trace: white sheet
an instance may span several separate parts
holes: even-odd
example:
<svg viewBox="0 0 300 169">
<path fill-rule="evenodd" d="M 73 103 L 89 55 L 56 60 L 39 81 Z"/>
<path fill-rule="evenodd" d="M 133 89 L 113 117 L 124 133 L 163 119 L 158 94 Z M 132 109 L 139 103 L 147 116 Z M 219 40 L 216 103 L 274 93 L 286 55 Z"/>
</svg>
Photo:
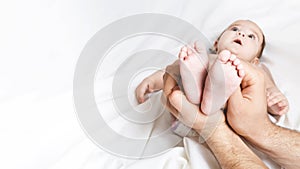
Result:
<svg viewBox="0 0 300 169">
<path fill-rule="evenodd" d="M 106 25 L 122 17 L 140 13 L 162 13 L 178 17 L 191 23 L 203 32 L 212 43 L 220 32 L 234 20 L 248 18 L 256 22 L 264 30 L 267 41 L 267 45 L 264 55 L 264 60 L 268 65 L 278 85 L 290 100 L 290 110 L 288 114 L 280 119 L 279 125 L 300 130 L 300 109 L 297 105 L 300 99 L 300 81 L 297 74 L 299 70 L 298 64 L 300 60 L 298 56 L 298 48 L 300 44 L 300 35 L 298 31 L 300 27 L 300 2 L 295 0 L 290 1 L 272 0 L 263 1 L 255 0 L 247 2 L 236 0 L 227 1 L 223 0 L 202 1 L 196 0 L 167 0 L 163 1 L 155 0 L 102 1 L 66 0 L 57 1 L 49 0 L 34 0 L 24 1 L 0 1 L 0 54 L 1 58 L 0 67 L 0 110 L 1 114 L 0 123 L 0 168 L 26 168 L 30 169 L 41 168 L 130 168 L 189 168 L 193 160 L 189 164 L 186 152 L 192 150 L 187 147 L 177 147 L 163 155 L 150 159 L 138 161 L 127 160 L 115 157 L 101 150 L 90 141 L 83 132 L 76 118 L 72 97 L 72 84 L 75 65 L 81 51 L 88 40 L 99 30 Z M 215 162 L 202 160 L 201 168 L 216 167 Z M 200 154 L 204 152 L 208 156 L 205 149 L 199 148 Z"/>
</svg>

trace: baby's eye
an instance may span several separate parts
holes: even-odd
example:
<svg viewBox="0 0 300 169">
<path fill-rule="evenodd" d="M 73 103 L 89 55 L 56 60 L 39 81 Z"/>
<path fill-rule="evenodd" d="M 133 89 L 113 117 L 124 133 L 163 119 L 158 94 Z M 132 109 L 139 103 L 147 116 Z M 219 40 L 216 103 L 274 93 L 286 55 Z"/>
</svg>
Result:
<svg viewBox="0 0 300 169">
<path fill-rule="evenodd" d="M 247 36 L 251 39 L 255 39 L 255 36 L 252 34 L 251 34 Z"/>
<path fill-rule="evenodd" d="M 232 27 L 231 30 L 234 31 L 238 31 L 238 28 L 236 27 Z"/>
</svg>

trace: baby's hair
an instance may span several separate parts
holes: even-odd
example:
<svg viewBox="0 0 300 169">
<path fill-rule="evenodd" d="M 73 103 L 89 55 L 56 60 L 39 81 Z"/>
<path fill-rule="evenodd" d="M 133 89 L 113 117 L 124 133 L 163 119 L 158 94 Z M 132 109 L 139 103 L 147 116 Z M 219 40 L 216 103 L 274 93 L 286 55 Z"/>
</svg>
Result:
<svg viewBox="0 0 300 169">
<path fill-rule="evenodd" d="M 259 60 L 262 56 L 263 51 L 265 47 L 265 37 L 262 31 L 263 40 L 261 45 L 261 49 L 258 54 L 258 58 Z"/>
</svg>

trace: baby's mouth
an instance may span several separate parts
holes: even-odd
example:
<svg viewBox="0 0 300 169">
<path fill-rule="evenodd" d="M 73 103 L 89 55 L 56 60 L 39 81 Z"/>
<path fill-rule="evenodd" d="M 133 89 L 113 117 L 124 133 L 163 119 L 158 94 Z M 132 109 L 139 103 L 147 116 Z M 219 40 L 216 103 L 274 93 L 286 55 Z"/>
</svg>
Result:
<svg viewBox="0 0 300 169">
<path fill-rule="evenodd" d="M 242 41 L 239 39 L 235 39 L 234 42 L 240 45 L 242 45 Z"/>
</svg>

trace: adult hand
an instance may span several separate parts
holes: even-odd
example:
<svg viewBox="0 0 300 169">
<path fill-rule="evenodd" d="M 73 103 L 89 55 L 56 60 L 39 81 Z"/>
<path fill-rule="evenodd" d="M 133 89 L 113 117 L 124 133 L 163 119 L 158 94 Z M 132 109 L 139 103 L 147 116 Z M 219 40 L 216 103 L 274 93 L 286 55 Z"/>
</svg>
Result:
<svg viewBox="0 0 300 169">
<path fill-rule="evenodd" d="M 239 134 L 243 136 L 257 148 L 261 151 L 269 156 L 273 160 L 285 168 L 300 168 L 299 157 L 300 159 L 300 132 L 280 127 L 271 122 L 267 115 L 267 104 L 264 75 L 260 70 L 248 64 L 244 63 L 246 75 L 242 81 L 241 90 L 237 90 L 230 98 L 228 102 L 227 120 L 232 128 Z"/>
<path fill-rule="evenodd" d="M 197 131 L 203 138 L 204 142 L 211 134 L 220 123 L 225 123 L 225 118 L 223 112 L 219 111 L 208 117 L 202 113 L 198 105 L 195 105 L 189 102 L 186 97 L 179 89 L 178 84 L 180 82 L 180 78 L 179 59 L 171 65 L 167 66 L 166 71 L 163 78 L 164 82 L 163 93 L 162 98 L 162 102 L 171 113 L 181 122 Z"/>
<path fill-rule="evenodd" d="M 220 111 L 208 117 L 201 112 L 198 105 L 193 104 L 189 102 L 184 94 L 180 91 L 178 86 L 179 72 L 179 62 L 175 61 L 172 65 L 170 65 L 166 68 L 166 72 L 164 76 L 164 83 L 162 99 L 163 104 L 165 104 L 166 108 L 181 122 L 197 131 L 206 140 L 220 123 L 225 123 L 225 119 L 224 115 L 222 111 Z"/>
<path fill-rule="evenodd" d="M 221 110 L 209 116 L 206 115 L 201 112 L 198 105 L 195 105 L 189 102 L 183 93 L 178 88 L 176 80 L 171 76 L 165 73 L 164 80 L 164 93 L 163 97 L 162 97 L 167 108 L 171 113 L 183 123 L 197 131 L 202 137 L 201 141 L 205 141 L 210 148 L 222 168 L 267 168 L 262 162 L 244 143 L 228 126 L 225 122 L 225 118 L 223 113 Z M 173 70 L 169 68 L 176 68 L 176 64 L 169 67 L 168 71 Z M 236 152 L 232 154 L 228 154 L 228 152 Z M 175 73 L 180 72 L 175 69 Z M 174 72 L 168 72 L 174 75 Z"/>
<path fill-rule="evenodd" d="M 243 79 L 241 85 L 241 89 L 237 89 L 228 100 L 228 104 L 227 119 L 230 125 L 238 134 L 249 138 L 253 138 L 262 137 L 261 131 L 267 127 L 271 124 L 271 122 L 268 117 L 267 112 L 267 103 L 265 85 L 264 76 L 260 69 L 243 61 L 242 65 L 243 64 L 246 74 Z"/>
</svg>

